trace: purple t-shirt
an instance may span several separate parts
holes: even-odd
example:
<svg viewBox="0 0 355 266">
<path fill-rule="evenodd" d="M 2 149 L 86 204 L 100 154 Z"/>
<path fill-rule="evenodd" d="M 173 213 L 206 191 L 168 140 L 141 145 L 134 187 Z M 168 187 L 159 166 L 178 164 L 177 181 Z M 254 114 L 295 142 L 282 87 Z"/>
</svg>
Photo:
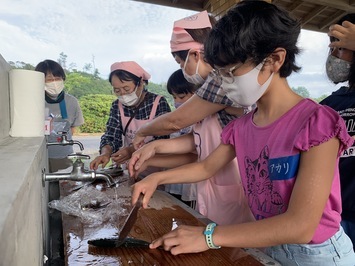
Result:
<svg viewBox="0 0 355 266">
<path fill-rule="evenodd" d="M 222 130 L 222 143 L 234 145 L 236 151 L 242 182 L 247 195 L 249 205 L 256 219 L 258 220 L 274 216 L 283 213 L 287 210 L 299 166 L 301 152 L 325 142 L 334 137 L 340 139 L 340 147 L 338 156 L 345 149 L 353 143 L 353 139 L 348 134 L 343 119 L 333 110 L 326 106 L 322 106 L 308 99 L 304 99 L 273 123 L 262 127 L 255 125 L 252 120 L 255 110 L 241 118 L 234 120 Z M 321 243 L 328 239 L 338 231 L 340 222 L 341 204 L 339 173 L 338 168 L 336 168 L 329 198 L 316 231 L 310 243 Z"/>
</svg>

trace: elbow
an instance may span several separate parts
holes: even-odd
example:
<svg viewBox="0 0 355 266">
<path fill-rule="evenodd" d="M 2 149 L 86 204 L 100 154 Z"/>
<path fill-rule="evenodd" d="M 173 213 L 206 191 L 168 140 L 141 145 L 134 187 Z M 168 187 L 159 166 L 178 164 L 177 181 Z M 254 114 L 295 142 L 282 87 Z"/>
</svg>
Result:
<svg viewBox="0 0 355 266">
<path fill-rule="evenodd" d="M 308 244 L 312 240 L 315 233 L 315 229 L 309 228 L 304 228 L 300 230 L 299 230 L 297 235 L 294 236 L 295 238 L 293 242 L 293 243 L 298 244 Z"/>
<path fill-rule="evenodd" d="M 316 231 L 316 229 L 319 223 L 320 222 L 316 223 L 312 221 L 305 219 L 301 222 L 300 221 L 299 223 L 300 219 L 294 219 L 291 223 L 290 227 L 288 228 L 288 232 L 290 232 L 289 238 L 287 241 L 288 243 L 301 244 L 308 244 L 313 238 Z"/>
</svg>

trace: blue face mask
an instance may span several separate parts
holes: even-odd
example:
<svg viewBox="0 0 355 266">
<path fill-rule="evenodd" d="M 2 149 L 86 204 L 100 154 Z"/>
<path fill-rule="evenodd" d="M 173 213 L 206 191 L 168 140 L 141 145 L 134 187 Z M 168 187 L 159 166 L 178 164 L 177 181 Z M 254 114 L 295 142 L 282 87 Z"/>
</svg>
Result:
<svg viewBox="0 0 355 266">
<path fill-rule="evenodd" d="M 174 102 L 174 105 L 176 109 L 180 107 L 183 103 Z"/>
</svg>

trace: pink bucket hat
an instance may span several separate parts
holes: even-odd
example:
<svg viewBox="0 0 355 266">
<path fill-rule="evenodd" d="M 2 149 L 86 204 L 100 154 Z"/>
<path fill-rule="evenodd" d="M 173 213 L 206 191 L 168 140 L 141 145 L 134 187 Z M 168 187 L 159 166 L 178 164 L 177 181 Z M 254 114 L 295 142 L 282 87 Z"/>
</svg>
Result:
<svg viewBox="0 0 355 266">
<path fill-rule="evenodd" d="M 149 80 L 151 76 L 148 72 L 147 72 L 139 65 L 136 62 L 132 61 L 125 61 L 121 62 L 116 62 L 111 65 L 111 73 L 116 70 L 124 70 L 133 74 L 138 77 L 142 77 L 144 81 L 145 80 Z"/>
<path fill-rule="evenodd" d="M 170 43 L 171 48 L 171 52 L 182 51 L 184 50 L 195 49 L 203 50 L 203 44 L 195 41 L 191 36 L 185 29 L 193 29 L 212 28 L 207 11 L 203 11 L 196 14 L 182 19 L 174 22 L 173 32 Z"/>
</svg>

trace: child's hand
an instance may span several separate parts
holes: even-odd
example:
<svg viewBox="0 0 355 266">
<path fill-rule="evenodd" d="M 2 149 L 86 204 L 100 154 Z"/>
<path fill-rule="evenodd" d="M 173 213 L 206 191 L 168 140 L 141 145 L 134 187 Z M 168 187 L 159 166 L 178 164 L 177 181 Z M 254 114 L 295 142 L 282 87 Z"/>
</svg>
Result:
<svg viewBox="0 0 355 266">
<path fill-rule="evenodd" d="M 158 185 L 154 177 L 155 175 L 156 174 L 151 174 L 140 181 L 136 183 L 132 186 L 132 204 L 134 205 L 137 201 L 140 194 L 140 193 L 144 194 L 142 205 L 143 208 L 147 208 L 148 206 L 149 201 L 156 189 Z"/>
<path fill-rule="evenodd" d="M 155 240 L 150 244 L 150 248 L 154 249 L 160 246 L 163 246 L 164 250 L 169 251 L 174 255 L 185 253 L 195 253 L 202 252 L 208 249 L 205 238 L 204 234 L 203 234 L 205 227 L 189 226 L 184 225 L 180 225 L 180 226 L 170 232 Z"/>
<path fill-rule="evenodd" d="M 141 148 L 133 153 L 131 158 L 129 162 L 128 169 L 131 177 L 137 177 L 138 174 L 144 170 L 145 169 L 141 169 L 146 161 L 151 158 L 154 157 L 155 153 L 155 149 L 154 142 L 145 145 Z M 145 164 L 145 168 L 149 165 Z"/>
</svg>

